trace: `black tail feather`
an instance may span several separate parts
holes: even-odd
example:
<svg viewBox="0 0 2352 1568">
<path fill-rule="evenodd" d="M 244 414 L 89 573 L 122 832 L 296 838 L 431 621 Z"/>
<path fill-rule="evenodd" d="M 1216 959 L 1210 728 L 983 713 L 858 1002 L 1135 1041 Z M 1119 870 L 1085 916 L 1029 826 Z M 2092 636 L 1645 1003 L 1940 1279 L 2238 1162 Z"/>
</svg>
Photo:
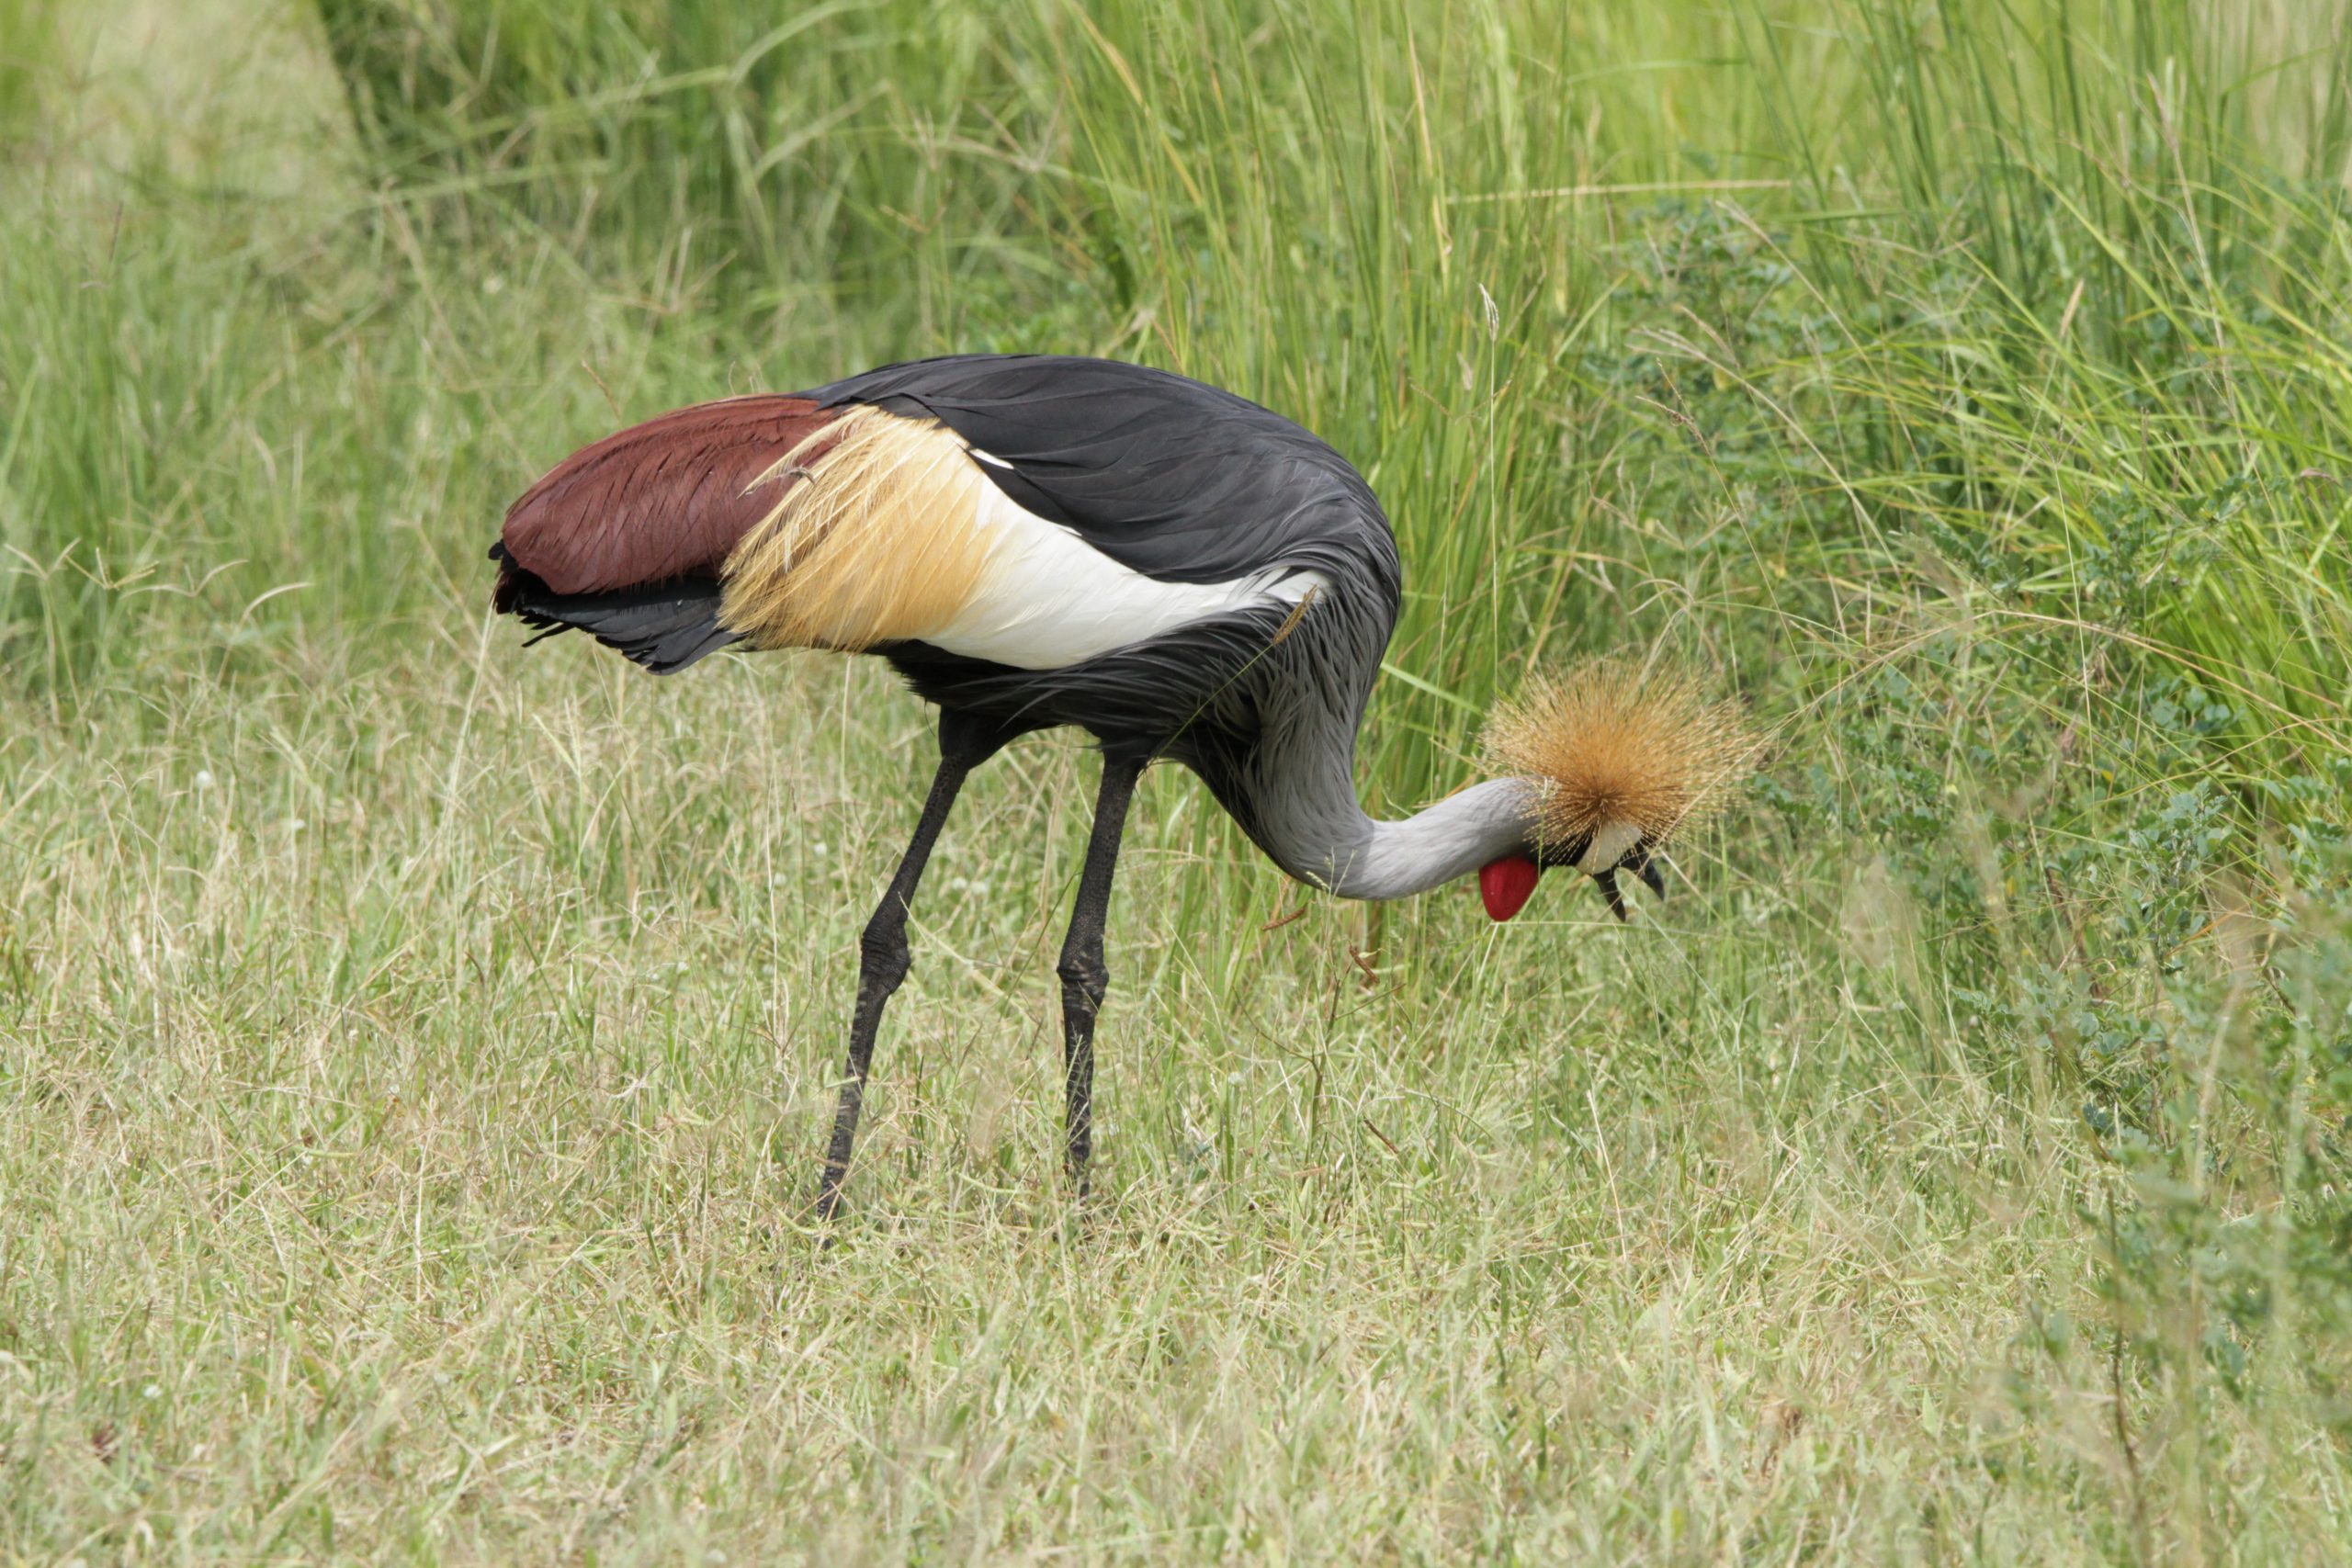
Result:
<svg viewBox="0 0 2352 1568">
<path fill-rule="evenodd" d="M 718 624 L 722 591 L 717 581 L 701 578 L 685 578 L 641 587 L 590 594 L 560 595 L 505 555 L 503 546 L 493 546 L 491 554 L 503 568 L 493 598 L 494 607 L 541 631 L 526 647 L 569 630 L 580 629 L 656 674 L 673 674 L 741 637 Z"/>
</svg>

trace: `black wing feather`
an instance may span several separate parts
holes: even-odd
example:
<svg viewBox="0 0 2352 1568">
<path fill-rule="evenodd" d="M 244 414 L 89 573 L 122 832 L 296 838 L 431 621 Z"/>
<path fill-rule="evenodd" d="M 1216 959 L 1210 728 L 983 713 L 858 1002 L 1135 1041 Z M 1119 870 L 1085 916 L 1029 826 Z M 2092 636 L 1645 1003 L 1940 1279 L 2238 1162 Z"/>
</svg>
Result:
<svg viewBox="0 0 2352 1568">
<path fill-rule="evenodd" d="M 957 355 L 883 367 L 807 393 L 822 406 L 863 403 L 935 417 L 996 462 L 982 465 L 997 486 L 1025 509 L 1073 529 L 1105 555 L 1145 575 L 1167 581 L 1226 581 L 1273 566 L 1322 570 L 1335 579 L 1369 573 L 1394 601 L 1399 580 L 1393 536 L 1367 484 L 1336 451 L 1301 426 L 1240 397 L 1168 372 L 1114 361 L 1052 355 Z"/>
<path fill-rule="evenodd" d="M 707 578 L 685 577 L 644 586 L 597 592 L 566 594 L 555 592 L 539 577 L 513 564 L 503 545 L 492 546 L 491 557 L 507 567 L 498 584 L 494 606 L 540 631 L 525 647 L 572 629 L 582 630 L 657 674 L 675 673 L 740 637 L 718 624 L 722 592 L 719 583 Z"/>
</svg>

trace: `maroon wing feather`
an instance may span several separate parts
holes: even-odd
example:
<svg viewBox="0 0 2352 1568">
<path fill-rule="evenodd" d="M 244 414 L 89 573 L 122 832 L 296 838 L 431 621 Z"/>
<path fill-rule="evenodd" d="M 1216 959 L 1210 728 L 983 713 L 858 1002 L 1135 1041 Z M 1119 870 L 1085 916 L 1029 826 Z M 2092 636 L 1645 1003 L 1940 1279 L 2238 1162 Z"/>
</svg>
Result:
<svg viewBox="0 0 2352 1568">
<path fill-rule="evenodd" d="M 509 584 L 518 568 L 560 596 L 601 593 L 694 577 L 713 578 L 744 533 L 773 510 L 783 493 L 775 484 L 752 486 L 778 459 L 840 416 L 806 398 L 754 394 L 672 412 L 603 439 L 566 458 L 515 502 L 504 518 L 499 608 L 508 608 Z"/>
</svg>

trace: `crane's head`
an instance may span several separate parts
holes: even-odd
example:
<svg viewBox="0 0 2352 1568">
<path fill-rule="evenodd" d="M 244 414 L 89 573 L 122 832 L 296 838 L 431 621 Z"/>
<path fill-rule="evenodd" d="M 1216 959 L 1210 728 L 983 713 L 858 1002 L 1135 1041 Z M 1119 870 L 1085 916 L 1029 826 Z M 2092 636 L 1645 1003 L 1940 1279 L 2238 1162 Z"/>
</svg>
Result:
<svg viewBox="0 0 2352 1568">
<path fill-rule="evenodd" d="M 1614 659 L 1596 659 L 1537 679 L 1488 721 L 1484 746 L 1497 770 L 1532 781 L 1528 850 L 1490 863 L 1480 872 L 1481 891 L 1489 915 L 1501 921 L 1519 912 L 1544 868 L 1572 867 L 1596 879 L 1617 918 L 1627 918 L 1616 874 L 1628 871 L 1663 897 L 1662 852 L 1672 837 L 1718 807 L 1757 763 L 1760 744 L 1737 703 L 1708 697 L 1699 682 L 1686 671 Z"/>
</svg>

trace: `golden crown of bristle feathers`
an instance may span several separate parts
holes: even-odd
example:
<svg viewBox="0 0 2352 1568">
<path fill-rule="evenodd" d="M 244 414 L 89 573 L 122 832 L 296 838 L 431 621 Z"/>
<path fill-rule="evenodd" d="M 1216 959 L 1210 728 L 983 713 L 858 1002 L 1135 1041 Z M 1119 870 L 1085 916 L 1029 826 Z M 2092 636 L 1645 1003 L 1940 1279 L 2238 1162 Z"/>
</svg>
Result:
<svg viewBox="0 0 2352 1568">
<path fill-rule="evenodd" d="M 1617 822 L 1637 829 L 1642 844 L 1653 848 L 1720 807 L 1758 762 L 1762 743 L 1737 703 L 1710 697 L 1695 674 L 1681 668 L 1599 657 L 1532 678 L 1518 696 L 1498 709 L 1485 728 L 1484 750 L 1499 771 L 1535 779 L 1542 786 L 1536 810 L 1536 836 L 1545 845 L 1576 846 Z"/>
</svg>

